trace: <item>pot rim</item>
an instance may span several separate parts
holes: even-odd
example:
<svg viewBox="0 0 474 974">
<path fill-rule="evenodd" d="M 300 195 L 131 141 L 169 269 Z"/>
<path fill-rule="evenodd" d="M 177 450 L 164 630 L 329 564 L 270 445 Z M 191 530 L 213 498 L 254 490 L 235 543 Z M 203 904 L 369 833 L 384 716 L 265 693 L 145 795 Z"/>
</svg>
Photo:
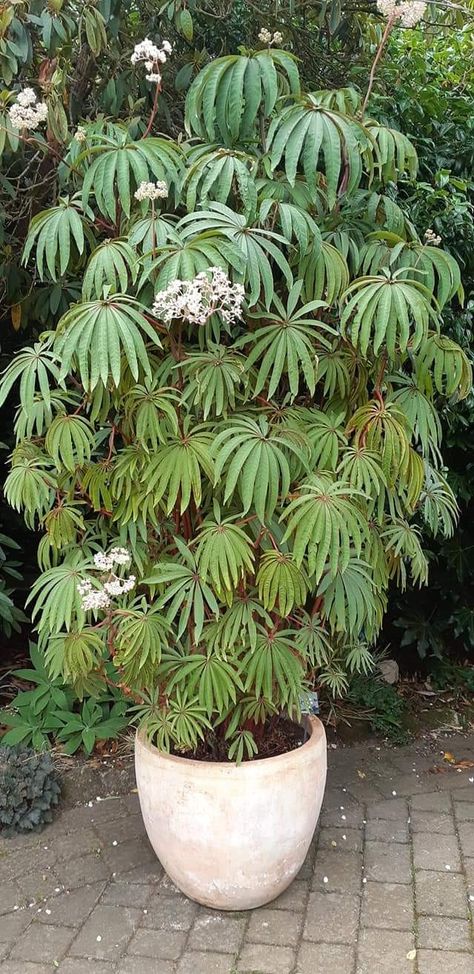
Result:
<svg viewBox="0 0 474 974">
<path fill-rule="evenodd" d="M 281 765 L 288 764 L 293 764 L 295 760 L 304 760 L 315 747 L 322 743 L 325 751 L 325 733 L 323 725 L 320 719 L 312 715 L 305 715 L 304 721 L 311 731 L 309 738 L 302 746 L 271 757 L 254 759 L 250 761 L 245 761 L 238 765 L 234 762 L 226 762 L 204 761 L 163 752 L 148 740 L 143 732 L 137 729 L 136 740 L 140 745 L 140 747 L 169 764 L 181 765 L 181 769 L 188 768 L 208 774 L 211 771 L 233 773 L 254 773 L 251 768 L 261 772 L 265 769 L 272 770 L 277 762 Z"/>
</svg>

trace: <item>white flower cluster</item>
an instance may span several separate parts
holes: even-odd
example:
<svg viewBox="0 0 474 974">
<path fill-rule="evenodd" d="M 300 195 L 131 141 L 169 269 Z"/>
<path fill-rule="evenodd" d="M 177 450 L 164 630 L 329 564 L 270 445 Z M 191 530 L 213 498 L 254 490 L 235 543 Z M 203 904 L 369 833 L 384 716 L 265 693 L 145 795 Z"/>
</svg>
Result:
<svg viewBox="0 0 474 974">
<path fill-rule="evenodd" d="M 111 571 L 115 565 L 123 565 L 128 564 L 131 560 L 131 556 L 127 549 L 123 547 L 115 547 L 107 554 L 104 552 L 99 552 L 94 555 L 94 564 L 96 568 L 105 571 Z"/>
<path fill-rule="evenodd" d="M 415 26 L 423 17 L 426 11 L 427 3 L 422 0 L 404 0 L 398 3 L 394 0 L 377 0 L 377 7 L 380 13 L 388 20 L 395 19 L 399 19 L 402 26 L 409 28 Z"/>
<path fill-rule="evenodd" d="M 213 313 L 218 313 L 226 323 L 230 323 L 240 316 L 242 303 L 244 298 L 244 286 L 232 283 L 220 267 L 210 267 L 209 272 L 201 272 L 192 280 L 175 280 L 167 288 L 156 295 L 152 314 L 166 322 L 170 322 L 174 319 L 184 319 L 191 323 L 204 325 Z"/>
<path fill-rule="evenodd" d="M 160 198 L 166 198 L 168 195 L 168 186 L 166 182 L 162 181 L 157 181 L 156 183 L 150 182 L 142 181 L 133 195 L 138 201 L 153 200 Z"/>
<path fill-rule="evenodd" d="M 11 124 L 18 129 L 35 129 L 41 124 L 47 121 L 48 109 L 46 104 L 42 102 L 38 102 L 36 94 L 32 88 L 26 88 L 17 95 L 16 103 L 10 107 L 8 114 Z"/>
<path fill-rule="evenodd" d="M 112 598 L 125 594 L 133 589 L 136 584 L 136 575 L 131 575 L 124 579 L 119 578 L 113 570 L 115 566 L 128 564 L 132 558 L 126 548 L 114 547 L 109 553 L 99 552 L 94 555 L 94 565 L 97 570 L 109 573 L 109 578 L 101 584 L 101 587 L 95 587 L 90 579 L 85 579 L 77 584 L 77 589 L 81 597 L 81 603 L 84 611 L 107 609 L 110 605 Z"/>
<path fill-rule="evenodd" d="M 272 34 L 267 28 L 262 28 L 258 34 L 258 38 L 260 41 L 269 45 L 277 45 L 281 44 L 283 40 L 283 36 L 281 32 L 277 31 Z"/>
<path fill-rule="evenodd" d="M 85 128 L 79 125 L 75 132 L 73 137 L 77 142 L 82 143 L 86 141 L 87 137 L 87 133 Z"/>
<path fill-rule="evenodd" d="M 171 54 L 172 48 L 170 42 L 166 40 L 162 42 L 161 49 L 148 38 L 146 38 L 135 46 L 131 59 L 133 65 L 141 62 L 145 62 L 145 67 L 148 72 L 146 79 L 151 82 L 159 84 L 161 80 L 160 65 L 166 62 L 167 56 Z"/>
<path fill-rule="evenodd" d="M 427 245 L 430 245 L 435 247 L 440 245 L 442 239 L 441 236 L 436 234 L 433 230 L 429 228 L 425 231 L 424 238 Z"/>
</svg>

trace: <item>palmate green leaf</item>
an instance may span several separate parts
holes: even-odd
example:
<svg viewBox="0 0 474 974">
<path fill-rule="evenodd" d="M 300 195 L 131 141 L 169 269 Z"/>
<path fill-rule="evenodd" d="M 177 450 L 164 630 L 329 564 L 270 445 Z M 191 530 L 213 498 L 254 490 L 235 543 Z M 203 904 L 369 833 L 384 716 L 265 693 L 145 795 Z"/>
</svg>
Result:
<svg viewBox="0 0 474 974">
<path fill-rule="evenodd" d="M 333 655 L 333 642 L 329 633 L 324 626 L 319 615 L 303 611 L 298 614 L 298 627 L 295 634 L 295 647 L 303 659 L 307 661 L 314 668 L 320 668 L 328 664 Z"/>
<path fill-rule="evenodd" d="M 205 624 L 201 638 L 207 648 L 208 653 L 212 653 L 226 659 L 228 655 L 232 655 L 236 650 L 245 647 L 255 648 L 257 637 L 257 621 L 270 628 L 272 624 L 271 617 L 256 598 L 249 594 L 241 595 L 237 593 L 234 597 L 232 604 L 221 612 L 217 620 Z"/>
<path fill-rule="evenodd" d="M 174 543 L 178 551 L 178 561 L 175 555 L 173 561 L 163 561 L 154 565 L 149 576 L 143 579 L 143 584 L 158 588 L 163 593 L 155 604 L 157 611 L 167 605 L 166 617 L 171 624 L 179 613 L 177 632 L 178 639 L 184 634 L 189 622 L 192 625 L 196 642 L 200 640 L 205 620 L 205 606 L 217 619 L 219 607 L 211 588 L 200 576 L 195 558 L 189 549 L 180 538 L 175 538 Z"/>
<path fill-rule="evenodd" d="M 208 271 L 210 266 L 217 266 L 228 272 L 230 268 L 239 279 L 243 275 L 245 261 L 239 248 L 229 241 L 227 237 L 216 231 L 212 231 L 197 234 L 193 237 L 182 239 L 176 231 L 174 241 L 159 248 L 157 256 L 150 260 L 151 255 L 147 254 L 141 261 L 145 267 L 138 283 L 139 288 L 146 284 L 152 275 L 156 273 L 155 292 L 163 290 L 175 280 L 191 280 L 201 272 Z"/>
<path fill-rule="evenodd" d="M 65 414 L 56 417 L 49 428 L 45 440 L 45 448 L 54 461 L 58 470 L 66 470 L 73 473 L 77 467 L 90 460 L 92 450 L 94 442 L 94 429 L 88 420 L 80 415 Z"/>
<path fill-rule="evenodd" d="M 341 319 L 341 329 L 355 347 L 359 347 L 363 356 L 367 356 L 369 349 L 376 355 L 385 346 L 392 361 L 400 352 L 405 352 L 408 346 L 415 351 L 427 337 L 430 322 L 436 323 L 438 319 L 438 308 L 434 297 L 422 283 L 403 277 L 404 269 L 396 272 L 359 278 L 350 285 L 342 297 L 346 304 Z"/>
<path fill-rule="evenodd" d="M 47 399 L 43 398 L 41 393 L 37 393 L 33 401 L 26 410 L 22 405 L 17 410 L 15 417 L 14 431 L 17 442 L 36 436 L 42 438 L 53 421 L 54 417 L 66 412 L 67 407 L 77 408 L 81 401 L 76 394 L 66 393 L 60 389 L 50 393 Z"/>
<path fill-rule="evenodd" d="M 392 271 L 404 269 L 406 280 L 417 280 L 433 293 L 440 309 L 457 294 L 460 301 L 464 299 L 459 264 L 448 252 L 413 241 L 409 242 L 394 232 L 378 231 L 369 235 L 360 255 L 360 269 L 363 274 L 375 274 L 385 267 L 390 267 Z"/>
<path fill-rule="evenodd" d="M 280 200 L 274 200 L 270 195 L 262 200 L 259 211 L 259 222 L 264 225 L 269 221 L 277 226 L 286 240 L 297 244 L 298 260 L 310 250 L 313 258 L 317 258 L 321 249 L 322 243 L 321 231 L 312 216 L 300 205 Z"/>
<path fill-rule="evenodd" d="M 41 519 L 51 507 L 57 483 L 56 479 L 50 471 L 50 463 L 46 458 L 39 456 L 22 456 L 14 462 L 5 482 L 4 493 L 8 504 L 19 512 L 23 511 L 26 524 L 32 529 L 34 529 L 36 521 Z"/>
<path fill-rule="evenodd" d="M 447 538 L 452 537 L 459 518 L 459 508 L 454 494 L 445 476 L 438 470 L 425 461 L 425 479 L 420 497 L 420 508 L 425 522 L 429 527 L 434 537 L 440 534 Z"/>
<path fill-rule="evenodd" d="M 363 172 L 363 158 L 370 174 L 373 166 L 372 155 L 373 141 L 367 129 L 353 118 L 328 107 L 316 92 L 295 97 L 294 103 L 282 109 L 274 118 L 270 126 L 268 141 L 272 169 L 278 168 L 283 159 L 286 174 L 290 184 L 294 184 L 298 170 L 303 171 L 309 186 L 315 191 L 318 169 L 324 173 L 328 207 L 332 208 L 335 204 L 340 181 L 344 170 L 344 190 L 346 194 L 352 193 L 359 185 Z"/>
<path fill-rule="evenodd" d="M 188 134 L 196 134 L 205 142 L 212 143 L 217 139 L 226 146 L 253 141 L 255 137 L 258 116 L 269 117 L 280 95 L 289 93 L 296 94 L 300 91 L 298 71 L 295 57 L 282 50 L 255 51 L 244 55 L 232 55 L 211 60 L 200 72 L 188 92 L 185 109 L 185 124 Z"/>
<path fill-rule="evenodd" d="M 146 492 L 153 497 L 155 506 L 163 502 L 168 515 L 178 504 L 181 514 L 187 509 L 192 499 L 198 509 L 202 498 L 203 476 L 211 483 L 214 477 L 214 466 L 211 453 L 213 437 L 207 429 L 198 426 L 188 433 L 185 428 L 184 433 L 169 438 L 168 442 L 157 449 L 147 466 L 146 475 Z"/>
<path fill-rule="evenodd" d="M 127 685 L 136 687 L 153 684 L 163 652 L 168 646 L 170 625 L 166 618 L 159 612 L 157 607 L 148 605 L 146 599 L 136 599 L 132 605 L 125 610 L 119 609 L 115 614 L 116 626 L 114 664 L 121 672 Z"/>
<path fill-rule="evenodd" d="M 339 413 L 330 408 L 325 412 L 316 409 L 301 407 L 296 407 L 287 411 L 288 419 L 303 429 L 310 445 L 311 452 L 308 466 L 311 471 L 335 470 L 340 450 L 347 444 L 344 428 L 345 424 L 345 411 L 339 410 Z"/>
<path fill-rule="evenodd" d="M 112 513 L 113 507 L 113 502 L 110 488 L 111 472 L 111 462 L 106 460 L 96 463 L 85 464 L 81 472 L 80 479 L 80 486 L 81 490 L 86 496 L 90 503 L 94 511 Z"/>
<path fill-rule="evenodd" d="M 74 685 L 80 681 L 84 681 L 90 674 L 100 666 L 105 652 L 104 634 L 87 628 L 80 630 L 51 636 L 46 648 L 44 656 L 48 670 L 54 680 L 61 677 L 64 682 Z"/>
<path fill-rule="evenodd" d="M 242 501 L 244 514 L 254 507 L 258 517 L 262 523 L 273 515 L 280 495 L 285 497 L 290 487 L 290 470 L 286 452 L 298 455 L 308 450 L 305 436 L 293 430 L 286 430 L 272 427 L 264 416 L 255 420 L 249 417 L 237 417 L 231 420 L 226 427 L 217 434 L 212 444 L 212 454 L 215 459 L 215 486 L 222 483 L 225 503 L 238 491 Z"/>
<path fill-rule="evenodd" d="M 414 145 L 404 134 L 395 129 L 384 126 L 370 118 L 365 124 L 375 146 L 375 166 L 380 178 L 383 183 L 396 182 L 405 172 L 411 180 L 415 179 L 418 169 L 418 156 Z"/>
<path fill-rule="evenodd" d="M 213 588 L 219 598 L 227 599 L 237 588 L 240 582 L 245 580 L 246 573 L 253 574 L 255 554 L 252 543 L 243 529 L 234 523 L 235 517 L 221 519 L 219 516 L 216 520 L 210 519 L 205 520 L 196 537 L 196 560 L 201 577 Z M 216 516 L 220 511 L 216 510 Z"/>
<path fill-rule="evenodd" d="M 79 582 L 83 581 L 88 565 L 85 561 L 79 562 L 75 565 L 60 565 L 42 573 L 33 585 L 26 604 L 33 603 L 32 619 L 35 623 L 41 641 L 47 640 L 51 634 L 57 634 L 64 628 L 69 632 L 73 629 L 83 629 L 85 622 L 85 616 L 82 606 L 82 598 L 78 591 L 77 586 Z"/>
<path fill-rule="evenodd" d="M 116 124 L 114 133 L 101 143 L 88 148 L 80 157 L 85 166 L 85 172 L 82 193 L 83 206 L 87 205 L 92 195 L 100 213 L 116 222 L 118 200 L 125 216 L 130 217 L 133 195 L 142 181 L 146 182 L 159 180 L 166 182 L 171 193 L 177 194 L 182 164 L 182 153 L 178 144 L 172 140 L 161 137 L 151 137 L 135 142 L 131 140 L 125 127 L 122 129 Z M 90 163 L 91 153 L 97 157 Z"/>
<path fill-rule="evenodd" d="M 228 750 L 228 757 L 229 761 L 235 761 L 237 766 L 241 764 L 245 756 L 250 760 L 258 753 L 258 747 L 251 731 L 243 729 L 230 734 L 226 731 L 226 740 L 230 740 L 230 744 Z"/>
<path fill-rule="evenodd" d="M 142 313 L 141 305 L 135 300 L 124 295 L 113 295 L 102 299 L 76 304 L 60 319 L 54 344 L 54 353 L 62 359 L 60 378 L 64 379 L 70 371 L 77 371 L 86 391 L 93 391 L 100 382 L 105 386 L 111 384 L 118 386 L 123 374 L 123 357 L 135 380 L 139 377 L 140 369 L 145 376 L 152 374 L 143 334 L 157 347 L 162 347 L 157 334 Z"/>
<path fill-rule="evenodd" d="M 183 187 L 188 212 L 195 210 L 198 200 L 201 205 L 206 206 L 210 200 L 226 204 L 231 196 L 240 202 L 245 212 L 251 213 L 255 211 L 257 200 L 257 192 L 255 180 L 255 174 L 258 162 L 255 156 L 213 145 L 192 145 L 185 156 L 188 167 Z"/>
<path fill-rule="evenodd" d="M 58 206 L 41 212 L 35 215 L 30 224 L 23 254 L 22 263 L 27 264 L 32 251 L 35 246 L 36 265 L 40 279 L 44 281 L 46 268 L 54 282 L 64 274 L 71 264 L 76 263 L 79 256 L 83 254 L 85 246 L 85 227 L 82 207 L 79 200 L 65 198 L 60 200 Z"/>
<path fill-rule="evenodd" d="M 236 703 L 237 691 L 243 691 L 243 686 L 237 667 L 220 658 L 193 652 L 192 656 L 181 656 L 177 654 L 171 659 L 168 665 L 169 678 L 166 687 L 167 694 L 172 695 L 174 687 L 179 686 L 188 693 L 197 695 L 197 700 L 209 718 L 214 713 L 221 714 L 232 704 Z"/>
<path fill-rule="evenodd" d="M 261 557 L 256 581 L 258 588 L 259 598 L 268 612 L 275 609 L 282 618 L 287 618 L 294 607 L 303 605 L 308 594 L 309 582 L 305 574 L 295 563 L 291 554 L 272 549 L 263 553 Z"/>
<path fill-rule="evenodd" d="M 337 470 L 337 475 L 358 490 L 362 491 L 367 498 L 374 502 L 387 487 L 387 481 L 381 465 L 381 460 L 379 455 L 363 446 L 348 447 L 343 450 Z"/>
<path fill-rule="evenodd" d="M 247 363 L 245 357 L 233 349 L 208 341 L 206 352 L 192 352 L 174 368 L 181 370 L 185 378 L 183 397 L 185 401 L 202 408 L 204 421 L 210 415 L 227 417 L 229 410 L 234 411 L 236 407 L 236 396 L 243 397 L 248 383 L 246 369 Z"/>
<path fill-rule="evenodd" d="M 109 286 L 111 293 L 127 293 L 129 281 L 133 284 L 136 278 L 138 269 L 137 256 L 131 245 L 124 240 L 118 238 L 113 240 L 107 240 L 94 250 L 89 259 L 83 279 L 82 296 L 84 300 L 102 297 L 104 286 Z"/>
<path fill-rule="evenodd" d="M 356 354 L 351 346 L 341 346 L 339 342 L 334 344 L 328 352 L 324 349 L 318 350 L 317 382 L 322 382 L 325 400 L 330 400 L 337 396 L 340 400 L 345 400 L 349 394 L 354 374 L 356 363 Z"/>
<path fill-rule="evenodd" d="M 355 411 L 349 422 L 347 429 L 348 434 L 355 433 L 355 448 L 366 447 L 380 457 L 384 477 L 391 488 L 406 477 L 409 460 L 409 435 L 410 429 L 408 420 L 404 412 L 394 402 L 386 402 L 374 399 Z"/>
<path fill-rule="evenodd" d="M 160 387 L 155 378 L 145 379 L 144 383 L 131 387 L 126 396 L 125 407 L 127 422 L 130 426 L 130 431 L 138 440 L 154 449 L 161 443 L 166 443 L 170 434 L 177 436 L 179 431 L 177 413 L 181 397 L 177 390 L 171 387 Z"/>
<path fill-rule="evenodd" d="M 266 387 L 267 398 L 273 397 L 283 376 L 288 383 L 292 402 L 298 393 L 301 379 L 303 377 L 310 392 L 313 396 L 316 384 L 316 372 L 318 361 L 315 348 L 316 341 L 323 345 L 328 343 L 323 333 L 335 333 L 330 326 L 312 317 L 313 312 L 325 306 L 324 302 L 316 301 L 297 307 L 302 288 L 302 281 L 294 283 L 289 293 L 286 309 L 277 295 L 272 296 L 275 312 L 256 312 L 249 317 L 258 321 L 264 321 L 264 325 L 248 335 L 241 337 L 236 343 L 237 348 L 250 344 L 254 345 L 247 358 L 247 369 L 251 370 L 259 363 L 257 379 L 254 389 L 255 397 Z"/>
<path fill-rule="evenodd" d="M 63 386 L 60 380 L 60 359 L 51 349 L 49 342 L 37 342 L 32 346 L 28 346 L 14 356 L 2 375 L 0 383 L 0 406 L 3 405 L 16 382 L 20 381 L 19 392 L 21 405 L 28 416 L 34 405 L 35 399 L 39 394 L 44 401 L 46 407 L 51 408 L 51 387 Z"/>
<path fill-rule="evenodd" d="M 322 577 L 317 593 L 322 600 L 321 612 L 333 633 L 343 633 L 358 637 L 362 633 L 371 634 L 379 621 L 377 594 L 369 565 L 359 559 L 351 556 L 343 568 L 339 570 L 333 575 L 329 572 Z"/>
<path fill-rule="evenodd" d="M 327 241 L 323 240 L 320 249 L 303 255 L 298 267 L 298 277 L 302 279 L 304 288 L 303 296 L 306 301 L 323 300 L 329 305 L 333 305 L 348 287 L 350 278 L 346 259 L 339 250 Z"/>
<path fill-rule="evenodd" d="M 242 661 L 242 671 L 245 675 L 245 690 L 258 697 L 262 695 L 279 706 L 297 714 L 299 710 L 299 701 L 303 691 L 305 676 L 305 671 L 301 659 L 296 655 L 294 647 L 294 630 L 282 630 L 276 633 L 264 630 L 259 626 L 259 633 L 255 649 L 248 651 Z"/>
<path fill-rule="evenodd" d="M 458 344 L 447 336 L 431 332 L 421 346 L 415 358 L 415 363 L 417 378 L 417 384 L 426 389 L 429 395 L 433 393 L 433 388 L 440 394 L 456 401 L 466 398 L 472 389 L 472 367 L 465 353 Z"/>
<path fill-rule="evenodd" d="M 432 455 L 435 460 L 439 457 L 439 449 L 441 444 L 442 432 L 441 422 L 433 404 L 417 386 L 413 378 L 401 375 L 391 377 L 397 387 L 387 396 L 387 402 L 394 402 L 407 418 L 411 433 L 412 440 L 419 445 L 423 456 Z"/>
<path fill-rule="evenodd" d="M 77 505 L 73 503 L 66 504 L 60 500 L 53 509 L 46 514 L 43 521 L 51 547 L 61 551 L 66 545 L 76 542 L 78 533 L 85 533 L 85 523 L 81 512 Z"/>
<path fill-rule="evenodd" d="M 250 225 L 244 215 L 236 213 L 224 204 L 215 202 L 209 204 L 208 209 L 185 215 L 178 225 L 178 230 L 183 237 L 188 238 L 211 231 L 228 239 L 232 245 L 232 251 L 242 263 L 242 281 L 246 286 L 246 299 L 249 306 L 253 306 L 259 299 L 263 289 L 266 308 L 270 306 L 275 291 L 272 261 L 284 277 L 289 287 L 293 284 L 290 266 L 279 245 L 288 247 L 289 243 L 282 235 L 266 229 Z"/>
<path fill-rule="evenodd" d="M 333 578 L 338 572 L 343 572 L 349 563 L 352 547 L 359 557 L 363 543 L 367 536 L 368 528 L 367 519 L 358 503 L 363 496 L 361 491 L 342 481 L 335 481 L 329 473 L 314 474 L 309 481 L 301 486 L 299 494 L 284 510 L 280 520 L 288 523 L 283 540 L 291 539 L 295 562 L 300 567 L 305 560 L 309 574 L 318 583 L 325 571 Z"/>
<path fill-rule="evenodd" d="M 407 583 L 407 574 L 405 561 L 409 563 L 412 582 L 419 585 L 426 584 L 428 577 L 428 561 L 422 550 L 420 540 L 420 530 L 418 526 L 410 524 L 405 519 L 397 518 L 392 521 L 381 534 L 389 560 L 391 577 L 395 578 L 400 588 L 404 591 Z"/>
</svg>

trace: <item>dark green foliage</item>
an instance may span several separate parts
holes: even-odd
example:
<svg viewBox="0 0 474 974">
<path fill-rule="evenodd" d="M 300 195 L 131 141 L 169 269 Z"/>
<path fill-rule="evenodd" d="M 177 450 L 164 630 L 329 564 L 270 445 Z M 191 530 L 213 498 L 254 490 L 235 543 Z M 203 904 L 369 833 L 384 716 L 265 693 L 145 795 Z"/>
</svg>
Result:
<svg viewBox="0 0 474 974">
<path fill-rule="evenodd" d="M 404 701 L 393 686 L 386 683 L 374 674 L 367 676 L 360 674 L 352 679 L 348 693 L 348 700 L 359 708 L 366 710 L 372 729 L 388 738 L 392 742 L 400 745 L 406 743 L 409 738 L 409 734 L 403 725 L 404 719 L 407 715 L 407 707 Z"/>
<path fill-rule="evenodd" d="M 22 746 L 0 746 L 0 835 L 8 837 L 20 832 L 40 831 L 46 823 L 52 822 L 53 810 L 59 803 L 61 787 L 54 768 L 54 764 L 50 753 L 37 754 L 32 749 Z"/>
</svg>

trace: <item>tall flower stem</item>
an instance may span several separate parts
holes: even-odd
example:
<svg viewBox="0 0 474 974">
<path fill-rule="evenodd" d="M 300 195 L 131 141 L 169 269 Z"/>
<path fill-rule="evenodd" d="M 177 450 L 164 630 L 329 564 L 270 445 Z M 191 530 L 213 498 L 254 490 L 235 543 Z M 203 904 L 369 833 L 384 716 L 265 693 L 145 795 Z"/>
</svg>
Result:
<svg viewBox="0 0 474 974">
<path fill-rule="evenodd" d="M 397 18 L 397 13 L 393 13 L 388 20 L 381 40 L 379 45 L 370 71 L 368 88 L 361 109 L 361 120 L 364 120 L 365 113 L 372 90 L 375 78 L 376 70 L 391 31 Z"/>
</svg>

